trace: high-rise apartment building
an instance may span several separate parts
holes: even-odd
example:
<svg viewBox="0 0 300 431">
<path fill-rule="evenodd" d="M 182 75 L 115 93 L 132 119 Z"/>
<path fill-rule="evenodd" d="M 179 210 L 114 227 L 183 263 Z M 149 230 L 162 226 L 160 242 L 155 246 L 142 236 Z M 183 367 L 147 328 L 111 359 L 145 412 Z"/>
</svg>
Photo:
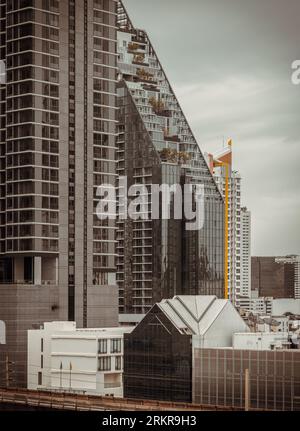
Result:
<svg viewBox="0 0 300 431">
<path fill-rule="evenodd" d="M 241 283 L 240 285 L 240 289 L 238 297 L 238 303 L 241 298 L 251 298 L 251 212 L 245 207 L 241 207 L 241 216 L 240 239 L 240 271 L 241 269 L 240 278 Z"/>
<path fill-rule="evenodd" d="M 126 177 L 128 187 L 134 186 L 137 190 L 142 186 L 148 198 L 147 202 L 136 209 L 137 214 L 143 212 L 144 218 L 118 218 L 118 252 L 117 279 L 119 287 L 120 312 L 126 314 L 145 314 L 154 303 L 177 294 L 215 294 L 219 297 L 224 297 L 224 206 L 222 197 L 170 84 L 146 32 L 135 28 L 121 3 L 118 4 L 118 62 L 120 75 L 118 89 L 119 116 L 117 146 L 118 162 L 117 167 L 118 175 Z M 182 185 L 204 185 L 204 223 L 202 229 L 192 231 L 186 230 L 186 219 L 177 219 L 171 211 L 169 219 L 153 219 L 154 206 L 151 184 Z M 123 211 L 126 201 L 120 185 L 119 210 Z M 171 209 L 174 202 L 174 195 L 167 205 Z M 131 198 L 127 198 L 127 204 L 132 203 Z"/>
<path fill-rule="evenodd" d="M 251 294 L 251 213 L 246 207 L 242 207 L 241 200 L 241 176 L 239 172 L 233 169 L 233 161 L 232 142 L 229 141 L 228 146 L 215 155 L 210 154 L 206 154 L 207 161 L 225 201 L 225 205 L 227 214 L 227 233 L 226 231 L 228 249 L 227 250 L 227 282 L 228 296 L 238 308 L 244 301 L 249 301 Z"/>
<path fill-rule="evenodd" d="M 26 331 L 47 320 L 76 320 L 78 327 L 111 326 L 117 322 L 117 300 L 115 250 L 115 220 L 100 221 L 96 214 L 96 188 L 103 182 L 114 185 L 116 180 L 115 145 L 116 122 L 117 40 L 117 2 L 113 0 L 76 1 L 72 0 L 0 0 L 1 23 L 0 52 L 6 67 L 6 83 L 1 85 L 0 134 L 0 318 L 6 322 L 9 359 L 15 362 L 15 384 L 25 384 L 26 350 Z"/>
</svg>

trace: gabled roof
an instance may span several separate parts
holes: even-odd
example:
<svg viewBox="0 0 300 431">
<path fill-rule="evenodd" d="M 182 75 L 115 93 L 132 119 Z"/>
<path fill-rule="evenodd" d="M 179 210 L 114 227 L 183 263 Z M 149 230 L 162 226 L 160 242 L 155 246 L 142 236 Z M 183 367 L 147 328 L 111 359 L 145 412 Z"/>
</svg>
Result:
<svg viewBox="0 0 300 431">
<path fill-rule="evenodd" d="M 221 312 L 228 303 L 232 306 L 229 300 L 219 299 L 213 295 L 202 296 L 198 295 L 194 296 L 183 296 L 179 295 L 174 297 L 173 299 L 166 299 L 157 304 L 166 316 L 181 333 L 196 335 L 203 335 L 217 318 Z"/>
</svg>

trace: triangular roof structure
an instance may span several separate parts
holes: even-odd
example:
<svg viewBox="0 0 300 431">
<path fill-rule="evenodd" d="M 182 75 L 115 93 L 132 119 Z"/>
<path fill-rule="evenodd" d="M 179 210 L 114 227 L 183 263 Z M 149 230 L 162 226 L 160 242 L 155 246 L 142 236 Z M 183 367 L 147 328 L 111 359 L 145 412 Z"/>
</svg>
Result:
<svg viewBox="0 0 300 431">
<path fill-rule="evenodd" d="M 213 295 L 206 295 L 184 296 L 179 295 L 174 297 L 173 299 L 166 299 L 157 304 L 157 305 L 180 332 L 183 333 L 195 335 L 204 335 L 205 333 L 217 318 L 225 307 L 230 301 L 225 299 L 219 299 Z"/>
</svg>

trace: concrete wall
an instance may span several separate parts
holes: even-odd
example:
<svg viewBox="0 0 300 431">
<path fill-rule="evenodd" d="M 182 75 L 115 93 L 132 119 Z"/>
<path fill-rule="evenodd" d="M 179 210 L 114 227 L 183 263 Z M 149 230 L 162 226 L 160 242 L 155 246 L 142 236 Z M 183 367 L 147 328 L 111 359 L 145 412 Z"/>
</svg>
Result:
<svg viewBox="0 0 300 431">
<path fill-rule="evenodd" d="M 287 344 L 288 338 L 288 333 L 264 333 L 259 332 L 255 333 L 244 333 L 234 334 L 233 339 L 233 349 L 260 350 L 271 350 L 271 346 L 274 345 L 281 347 L 283 343 Z"/>
<path fill-rule="evenodd" d="M 202 337 L 197 336 L 193 336 L 193 347 L 209 348 L 220 347 L 232 347 L 232 337 L 235 332 L 246 332 L 250 331 L 250 330 L 244 321 L 231 303 L 227 302 L 223 308 L 220 313 L 213 322 Z"/>
</svg>

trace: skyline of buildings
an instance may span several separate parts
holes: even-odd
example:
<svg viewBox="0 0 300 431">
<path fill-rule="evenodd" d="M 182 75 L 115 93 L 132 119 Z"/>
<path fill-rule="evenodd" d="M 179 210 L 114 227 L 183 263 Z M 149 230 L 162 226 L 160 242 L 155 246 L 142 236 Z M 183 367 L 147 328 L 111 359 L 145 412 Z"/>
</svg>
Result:
<svg viewBox="0 0 300 431">
<path fill-rule="evenodd" d="M 231 149 L 212 159 L 229 165 L 228 206 L 226 210 L 226 170 L 224 166 L 209 165 L 199 146 L 146 32 L 135 28 L 121 3 L 114 0 L 77 1 L 73 0 L 17 0 L 10 2 L 0 0 L 0 20 L 1 24 L 0 57 L 6 63 L 6 82 L 1 81 L 0 124 L 0 318 L 6 322 L 7 344 L 0 347 L 15 365 L 15 380 L 18 386 L 26 385 L 27 330 L 38 328 L 46 321 L 75 321 L 79 328 L 118 326 L 118 310 L 121 323 L 138 322 L 158 301 L 178 295 L 215 295 L 220 298 L 229 296 L 235 306 L 251 295 L 251 213 L 241 205 L 241 176 L 232 167 Z M 151 184 L 190 185 L 190 196 L 183 195 L 183 207 L 189 196 L 196 207 L 197 186 L 203 186 L 204 220 L 201 230 L 186 230 L 187 217 L 177 219 L 172 208 L 176 197 L 166 204 L 171 214 L 167 220 L 161 217 L 163 203 L 155 209 Z M 139 219 L 112 217 L 101 220 L 97 212 L 98 188 L 102 183 L 118 190 L 116 207 L 119 212 L 127 206 L 127 187 L 146 188 L 147 204 L 136 204 L 135 215 L 143 213 L 146 218 Z M 295 257 L 295 292 L 300 296 L 300 271 L 298 261 Z M 125 195 L 122 190 L 121 177 L 126 177 Z M 227 230 L 229 250 L 223 249 Z M 160 216 L 154 221 L 151 216 L 157 209 Z M 224 225 L 227 210 L 228 224 Z"/>
</svg>

